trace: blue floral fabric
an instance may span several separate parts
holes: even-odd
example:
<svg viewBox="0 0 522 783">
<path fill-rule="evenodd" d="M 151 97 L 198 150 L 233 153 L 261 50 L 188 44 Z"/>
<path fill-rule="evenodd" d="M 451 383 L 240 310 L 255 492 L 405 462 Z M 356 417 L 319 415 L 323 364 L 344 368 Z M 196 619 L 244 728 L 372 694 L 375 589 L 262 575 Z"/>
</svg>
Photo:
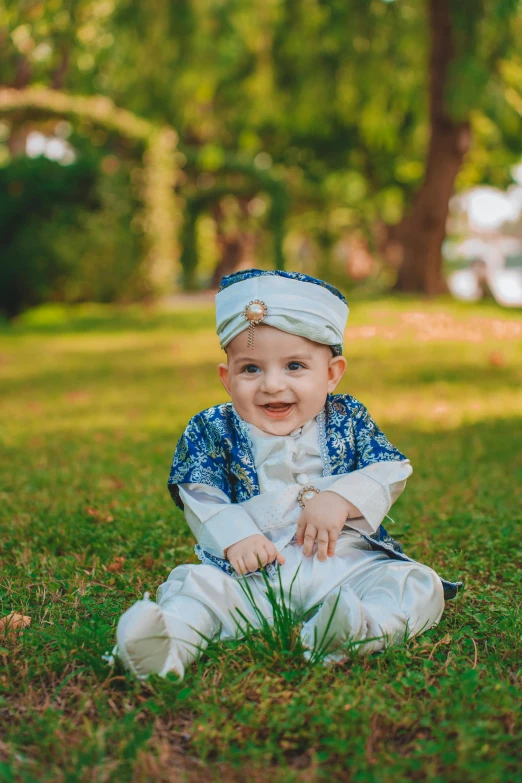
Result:
<svg viewBox="0 0 522 783">
<path fill-rule="evenodd" d="M 261 493 L 248 433 L 248 425 L 228 402 L 206 409 L 192 418 L 177 445 L 168 482 L 170 492 L 178 507 L 183 508 L 177 485 L 184 483 L 203 483 L 221 490 L 236 504 Z M 401 461 L 406 457 L 390 442 L 376 424 L 363 404 L 348 394 L 328 395 L 324 408 L 317 417 L 319 440 L 324 476 L 348 473 L 380 461 Z M 392 558 L 409 561 L 400 544 L 392 539 L 382 524 L 376 533 L 366 538 L 373 548 L 386 552 Z M 453 598 L 462 585 L 442 580 L 446 598 Z M 215 564 L 228 572 L 230 565 L 225 560 Z M 198 556 L 206 562 L 206 556 L 222 561 L 198 549 Z"/>
<path fill-rule="evenodd" d="M 225 403 L 205 410 L 195 415 L 190 421 L 177 446 L 168 482 L 170 492 L 177 505 L 183 508 L 177 485 L 183 483 L 202 483 L 218 488 L 228 496 L 232 503 L 242 502 L 260 493 L 256 470 L 248 436 L 248 426 L 236 413 L 231 403 Z"/>
<path fill-rule="evenodd" d="M 214 406 L 195 415 L 190 421 L 177 446 L 168 483 L 172 495 L 178 506 L 183 508 L 176 485 L 183 483 L 204 483 L 220 489 L 235 503 L 244 501 L 260 493 L 259 485 L 248 433 L 248 425 L 236 412 L 230 402 Z M 399 461 L 405 459 L 404 455 L 388 441 L 385 435 L 376 425 L 364 405 L 350 395 L 328 395 L 325 406 L 317 418 L 323 470 L 325 476 L 348 473 L 378 461 Z"/>
<path fill-rule="evenodd" d="M 219 286 L 218 293 L 223 290 L 236 283 L 259 276 L 277 276 L 309 283 L 316 284 L 327 289 L 346 304 L 346 300 L 342 293 L 334 286 L 320 279 L 307 275 L 303 273 L 278 270 L 264 270 L 253 268 L 251 269 L 242 271 L 223 277 Z"/>
</svg>

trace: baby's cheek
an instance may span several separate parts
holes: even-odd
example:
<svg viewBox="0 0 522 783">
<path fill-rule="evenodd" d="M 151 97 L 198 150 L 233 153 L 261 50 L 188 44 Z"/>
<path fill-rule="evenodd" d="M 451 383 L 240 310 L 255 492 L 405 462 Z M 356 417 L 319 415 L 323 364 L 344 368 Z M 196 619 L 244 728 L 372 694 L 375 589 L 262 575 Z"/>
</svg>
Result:
<svg viewBox="0 0 522 783">
<path fill-rule="evenodd" d="M 254 378 L 249 378 L 243 380 L 238 386 L 238 394 L 245 400 L 251 399 L 255 391 L 256 382 Z"/>
</svg>

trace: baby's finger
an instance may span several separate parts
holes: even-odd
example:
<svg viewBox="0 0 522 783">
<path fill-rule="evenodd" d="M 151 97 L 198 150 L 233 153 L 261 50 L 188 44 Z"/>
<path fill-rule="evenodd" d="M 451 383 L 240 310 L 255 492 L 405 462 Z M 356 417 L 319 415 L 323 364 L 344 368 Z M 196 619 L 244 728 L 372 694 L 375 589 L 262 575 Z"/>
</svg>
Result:
<svg viewBox="0 0 522 783">
<path fill-rule="evenodd" d="M 250 554 L 243 557 L 243 561 L 246 569 L 244 573 L 256 571 L 259 567 L 257 559 L 257 555 L 253 554 Z"/>
<path fill-rule="evenodd" d="M 318 534 L 317 539 L 318 550 L 317 554 L 320 561 L 326 561 L 328 556 L 328 544 L 329 542 L 328 531 L 324 530 L 320 530 Z"/>
<path fill-rule="evenodd" d="M 271 563 L 275 560 L 281 565 L 285 563 L 285 559 L 281 553 L 277 549 L 274 544 L 270 543 L 266 546 L 266 548 L 268 554 L 268 558 L 267 562 Z"/>
<path fill-rule="evenodd" d="M 235 571 L 242 574 L 246 573 L 246 569 L 245 564 L 242 557 L 237 557 L 235 561 L 232 563 Z"/>
<path fill-rule="evenodd" d="M 317 530 L 312 525 L 308 525 L 304 534 L 304 546 L 303 551 L 304 555 L 309 557 L 313 554 L 313 549 L 317 534 Z"/>
<path fill-rule="evenodd" d="M 328 552 L 328 556 L 330 557 L 334 556 L 337 542 L 339 535 L 339 531 L 335 530 L 330 531 L 329 535 Z"/>
<path fill-rule="evenodd" d="M 299 545 L 303 545 L 304 541 L 304 532 L 306 528 L 306 517 L 302 514 L 298 521 L 296 532 L 296 543 Z"/>
<path fill-rule="evenodd" d="M 265 545 L 258 551 L 257 556 L 259 558 L 258 567 L 263 567 L 274 558 L 270 554 L 270 548 Z"/>
</svg>

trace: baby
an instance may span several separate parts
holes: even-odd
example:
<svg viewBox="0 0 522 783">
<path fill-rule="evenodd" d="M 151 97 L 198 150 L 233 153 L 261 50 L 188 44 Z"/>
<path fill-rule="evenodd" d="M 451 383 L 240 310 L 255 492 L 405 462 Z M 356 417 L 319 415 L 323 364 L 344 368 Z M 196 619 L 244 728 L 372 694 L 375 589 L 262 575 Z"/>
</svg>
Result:
<svg viewBox="0 0 522 783">
<path fill-rule="evenodd" d="M 444 609 L 444 598 L 453 598 L 462 585 L 442 580 L 432 569 L 407 557 L 381 524 L 412 472 L 409 460 L 387 440 L 362 404 L 348 394 L 333 394 L 347 367 L 341 350 L 349 307 L 341 293 L 327 283 L 304 274 L 253 269 L 225 277 L 216 298 L 217 332 L 228 361 L 218 367 L 220 380 L 233 401 L 212 407 L 193 417 L 177 445 L 168 486 L 197 540 L 196 552 L 202 563 L 177 566 L 157 591 L 157 603 L 145 599 L 134 604 L 119 620 L 116 650 L 125 666 L 139 678 L 175 672 L 182 679 L 186 667 L 212 638 L 231 639 L 242 632 L 241 615 L 255 628 L 260 623 L 240 581 L 246 578 L 258 609 L 270 620 L 272 612 L 265 585 L 279 572 L 284 598 L 298 614 L 316 613 L 301 626 L 302 643 L 310 649 L 328 638 L 332 655 L 341 658 L 350 641 L 357 641 L 360 653 L 377 651 L 437 625 Z"/>
</svg>

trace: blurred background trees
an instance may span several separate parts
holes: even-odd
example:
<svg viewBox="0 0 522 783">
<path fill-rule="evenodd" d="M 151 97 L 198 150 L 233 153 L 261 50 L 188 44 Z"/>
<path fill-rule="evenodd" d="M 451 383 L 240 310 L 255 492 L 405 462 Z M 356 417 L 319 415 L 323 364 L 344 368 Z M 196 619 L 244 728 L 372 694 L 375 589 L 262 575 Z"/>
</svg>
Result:
<svg viewBox="0 0 522 783">
<path fill-rule="evenodd" d="M 326 276 L 345 287 L 367 282 L 435 295 L 446 288 L 441 253 L 452 192 L 481 184 L 505 187 L 511 182 L 510 168 L 520 160 L 522 129 L 522 15 L 518 0 L 324 0 L 68 0 L 4 0 L 0 18 L 3 91 L 51 90 L 71 96 L 103 96 L 158 133 L 171 132 L 171 146 L 150 165 L 151 145 L 92 113 L 51 113 L 39 105 L 3 106 L 0 123 L 0 223 L 0 308 L 11 315 L 39 301 L 125 301 L 163 293 L 180 285 L 192 289 L 217 284 L 222 275 L 242 266 L 283 267 Z"/>
</svg>

